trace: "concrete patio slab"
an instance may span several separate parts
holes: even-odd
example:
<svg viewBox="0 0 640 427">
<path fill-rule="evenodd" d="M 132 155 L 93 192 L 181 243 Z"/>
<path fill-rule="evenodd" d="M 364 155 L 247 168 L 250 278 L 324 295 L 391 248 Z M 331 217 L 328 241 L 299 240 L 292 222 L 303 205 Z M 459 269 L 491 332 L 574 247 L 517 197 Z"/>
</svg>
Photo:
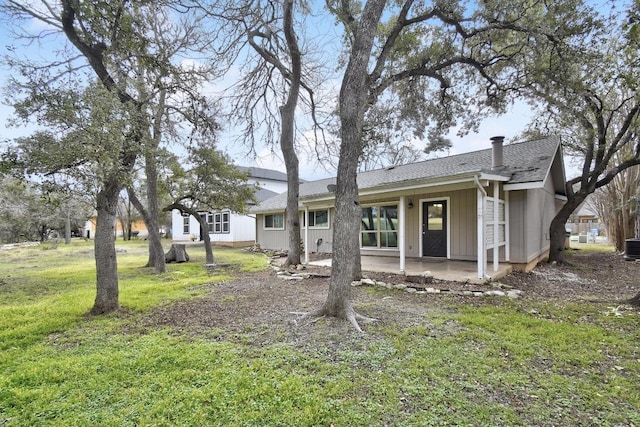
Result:
<svg viewBox="0 0 640 427">
<path fill-rule="evenodd" d="M 483 283 L 487 280 L 478 279 L 477 274 L 477 262 L 473 261 L 467 261 L 451 260 L 436 258 L 406 258 L 405 263 L 405 275 L 419 275 L 428 270 L 435 279 L 453 281 L 475 283 Z M 361 256 L 362 272 L 385 272 L 395 274 L 400 274 L 399 265 L 399 259 L 394 257 L 380 256 L 365 256 Z M 493 272 L 493 264 L 487 264 L 487 273 L 491 278 L 495 280 L 505 276 L 513 270 L 511 264 L 499 264 L 498 272 Z M 331 258 L 309 262 L 309 265 L 331 267 Z"/>
</svg>

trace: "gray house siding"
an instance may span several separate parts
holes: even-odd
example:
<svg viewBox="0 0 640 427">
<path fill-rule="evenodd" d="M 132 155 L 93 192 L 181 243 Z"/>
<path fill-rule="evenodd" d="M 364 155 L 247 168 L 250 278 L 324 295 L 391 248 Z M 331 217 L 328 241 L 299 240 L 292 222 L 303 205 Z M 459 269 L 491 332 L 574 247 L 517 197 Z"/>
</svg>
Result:
<svg viewBox="0 0 640 427">
<path fill-rule="evenodd" d="M 513 191 L 509 193 L 509 214 L 510 228 L 509 232 L 510 242 L 510 261 L 517 263 L 526 263 L 525 238 L 527 219 L 527 191 Z"/>
<path fill-rule="evenodd" d="M 531 262 L 546 254 L 550 247 L 549 234 L 549 227 L 552 219 L 563 202 L 555 198 L 553 181 L 549 178 L 543 188 L 510 192 L 509 198 L 510 216 L 510 262 L 524 264 Z"/>
<path fill-rule="evenodd" d="M 286 217 L 285 220 L 285 229 L 281 230 L 269 230 L 264 228 L 264 214 L 256 214 L 256 230 L 257 242 L 259 242 L 262 249 L 279 250 L 286 250 L 288 247 L 288 236 L 286 228 Z M 329 209 L 329 215 L 330 227 L 327 229 L 313 228 L 309 228 L 308 233 L 308 243 L 310 252 L 315 252 L 332 253 L 332 234 L 334 215 L 334 209 Z M 305 237 L 304 226 L 301 230 L 301 240 Z M 302 222 L 302 215 L 304 215 L 304 210 L 301 210 L 301 224 Z M 322 240 L 318 246 L 318 239 Z"/>
<path fill-rule="evenodd" d="M 256 240 L 262 249 L 279 250 L 287 249 L 288 245 L 286 230 L 270 230 L 264 228 L 264 214 L 256 214 Z M 285 219 L 285 228 L 286 226 L 286 217 Z"/>
<path fill-rule="evenodd" d="M 408 257 L 422 257 L 420 252 L 422 233 L 422 224 L 420 204 L 427 200 L 448 200 L 449 222 L 449 243 L 451 259 L 468 260 L 476 259 L 477 253 L 477 239 L 476 222 L 477 207 L 476 190 L 472 188 L 451 192 L 443 192 L 421 193 L 405 197 L 408 204 L 409 199 L 415 204 L 413 209 L 406 208 L 406 218 L 407 222 L 405 232 L 407 249 L 406 253 Z"/>
<path fill-rule="evenodd" d="M 472 260 L 477 259 L 477 189 L 469 189 L 462 191 L 452 193 L 450 206 L 451 212 L 451 259 Z"/>
<path fill-rule="evenodd" d="M 565 192 L 561 145 L 557 138 L 551 137 L 508 145 L 492 144 L 492 149 L 484 150 L 369 171 L 358 174 L 360 202 L 363 207 L 405 204 L 397 212 L 397 219 L 404 212 L 404 223 L 388 218 L 386 224 L 402 227 L 395 236 L 387 229 L 369 229 L 366 244 L 373 245 L 361 249 L 361 254 L 397 257 L 403 262 L 406 257 L 420 258 L 426 253 L 444 256 L 444 248 L 439 244 L 444 236 L 439 233 L 438 227 L 428 233 L 434 240 L 425 244 L 429 251 L 423 249 L 423 213 L 427 202 L 442 200 L 447 202 L 446 257 L 456 260 L 480 260 L 478 267 L 479 277 L 486 277 L 485 266 L 492 261 L 505 261 L 508 248 L 508 261 L 528 269 L 549 252 L 549 224 L 562 204 Z M 264 248 L 283 249 L 287 248 L 287 230 L 264 230 L 264 218 L 267 214 L 284 211 L 287 196 L 282 194 L 261 202 L 253 211 L 257 214 L 257 239 Z M 333 203 L 331 188 L 336 182 L 335 177 L 300 184 L 300 204 L 311 209 L 325 209 Z M 332 226 L 328 229 L 310 229 L 307 233 L 307 249 L 312 252 L 332 252 L 333 246 Z M 486 203 L 481 212 L 478 205 L 479 185 L 483 185 Z M 498 257 L 494 260 L 491 247 L 499 246 Z M 493 157 L 504 158 L 501 165 L 493 165 Z M 404 248 L 384 247 L 402 243 Z M 478 221 L 484 222 L 483 230 L 478 229 Z M 330 227 L 335 219 L 331 208 Z M 433 214 L 431 225 L 438 224 Z M 494 194 L 501 201 L 494 203 Z M 503 156 L 493 156 L 499 151 Z M 438 213 L 437 207 L 431 212 Z M 373 217 L 373 209 L 368 213 Z"/>
</svg>

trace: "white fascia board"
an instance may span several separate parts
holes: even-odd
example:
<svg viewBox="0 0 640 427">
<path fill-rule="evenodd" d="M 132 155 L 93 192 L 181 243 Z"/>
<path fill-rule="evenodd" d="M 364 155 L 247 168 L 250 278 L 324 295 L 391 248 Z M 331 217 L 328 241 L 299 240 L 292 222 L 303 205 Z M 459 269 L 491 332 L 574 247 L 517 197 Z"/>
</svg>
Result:
<svg viewBox="0 0 640 427">
<path fill-rule="evenodd" d="M 439 178 L 422 181 L 411 181 L 406 184 L 397 183 L 389 185 L 375 187 L 364 189 L 359 191 L 359 196 L 364 196 L 391 193 L 425 188 L 429 188 L 454 184 L 465 183 L 474 183 L 477 176 L 483 181 L 487 181 L 485 186 L 489 184 L 489 181 L 500 181 L 505 182 L 510 179 L 506 176 L 483 173 L 477 171 L 463 174 L 453 177 Z M 300 204 L 305 205 L 322 202 L 329 203 L 334 202 L 335 195 L 326 193 L 318 196 L 312 196 L 300 197 Z"/>
<path fill-rule="evenodd" d="M 484 180 L 493 181 L 497 181 L 506 182 L 510 180 L 510 177 L 502 176 L 504 175 L 498 175 L 485 173 L 481 173 L 478 175 L 478 179 L 484 181 Z"/>
<path fill-rule="evenodd" d="M 409 185 L 397 184 L 368 188 L 359 192 L 361 196 L 368 196 L 373 194 L 392 193 L 409 190 L 417 190 L 423 188 L 439 187 L 453 184 L 470 183 L 474 182 L 475 177 L 479 175 L 477 172 L 457 176 L 454 178 L 450 177 L 437 179 L 427 180 L 419 182 L 413 181 Z"/>
<path fill-rule="evenodd" d="M 504 186 L 504 190 L 509 191 L 518 190 L 535 189 L 539 189 L 544 188 L 544 182 L 542 181 L 535 181 L 533 182 L 520 183 L 512 184 L 505 184 Z"/>
<path fill-rule="evenodd" d="M 249 211 L 248 214 L 265 214 L 280 213 L 284 213 L 286 209 L 280 208 L 272 208 L 274 209 L 270 209 L 260 210 L 258 209 Z"/>
</svg>

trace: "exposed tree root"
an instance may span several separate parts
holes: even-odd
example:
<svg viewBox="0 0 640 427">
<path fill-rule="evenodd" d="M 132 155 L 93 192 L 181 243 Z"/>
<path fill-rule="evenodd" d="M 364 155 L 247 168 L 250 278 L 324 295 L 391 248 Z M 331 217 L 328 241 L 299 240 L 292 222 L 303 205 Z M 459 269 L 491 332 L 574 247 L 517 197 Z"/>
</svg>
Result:
<svg viewBox="0 0 640 427">
<path fill-rule="evenodd" d="M 379 320 L 365 316 L 358 313 L 351 307 L 349 307 L 341 312 L 336 313 L 332 313 L 325 307 L 320 308 L 320 309 L 309 312 L 291 312 L 291 314 L 302 316 L 297 320 L 292 321 L 297 327 L 299 322 L 304 322 L 304 324 L 312 324 L 323 318 L 330 317 L 334 317 L 346 320 L 360 333 L 364 333 L 358 322 L 359 321 L 366 323 L 372 323 Z"/>
</svg>

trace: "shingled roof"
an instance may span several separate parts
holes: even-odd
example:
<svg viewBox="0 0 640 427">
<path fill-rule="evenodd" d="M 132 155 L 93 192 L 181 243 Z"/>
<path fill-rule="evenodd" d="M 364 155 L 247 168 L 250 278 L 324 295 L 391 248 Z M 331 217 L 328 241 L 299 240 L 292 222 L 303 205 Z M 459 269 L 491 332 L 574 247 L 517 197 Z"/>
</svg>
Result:
<svg viewBox="0 0 640 427">
<path fill-rule="evenodd" d="M 287 177 L 286 173 L 270 169 L 267 169 L 256 167 L 237 166 L 237 169 L 242 172 L 247 174 L 251 177 L 256 178 L 268 179 L 274 181 L 280 181 L 287 182 Z"/>
<path fill-rule="evenodd" d="M 507 145 L 503 147 L 504 168 L 492 171 L 492 148 L 399 166 L 395 166 L 359 173 L 357 177 L 359 191 L 374 189 L 381 187 L 395 187 L 401 188 L 415 183 L 440 182 L 446 184 L 447 179 L 462 176 L 482 173 L 504 178 L 506 184 L 524 184 L 542 182 L 549 173 L 554 160 L 559 154 L 560 143 L 556 136 Z M 326 186 L 337 183 L 335 177 L 300 184 L 300 199 L 308 199 L 330 194 Z M 256 212 L 283 210 L 286 206 L 286 192 L 262 202 L 251 210 Z"/>
</svg>

